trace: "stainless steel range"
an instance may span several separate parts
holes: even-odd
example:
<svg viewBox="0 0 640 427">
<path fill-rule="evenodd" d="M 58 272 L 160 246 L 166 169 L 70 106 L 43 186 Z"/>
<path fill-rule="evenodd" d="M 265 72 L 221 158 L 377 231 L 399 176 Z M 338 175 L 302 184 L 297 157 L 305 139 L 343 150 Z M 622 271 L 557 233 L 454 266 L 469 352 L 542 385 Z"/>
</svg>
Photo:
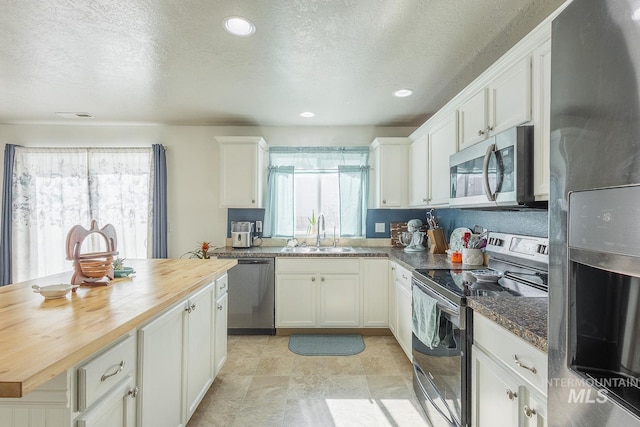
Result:
<svg viewBox="0 0 640 427">
<path fill-rule="evenodd" d="M 455 269 L 449 270 L 414 269 L 412 281 L 413 303 L 413 327 L 412 348 L 414 371 L 414 391 L 432 426 L 470 426 L 470 366 L 469 351 L 472 343 L 470 310 L 466 306 L 466 298 L 470 296 L 547 296 L 548 254 L 548 239 L 544 238 L 498 233 L 489 233 L 486 250 L 490 256 L 489 268 L 470 270 Z"/>
</svg>

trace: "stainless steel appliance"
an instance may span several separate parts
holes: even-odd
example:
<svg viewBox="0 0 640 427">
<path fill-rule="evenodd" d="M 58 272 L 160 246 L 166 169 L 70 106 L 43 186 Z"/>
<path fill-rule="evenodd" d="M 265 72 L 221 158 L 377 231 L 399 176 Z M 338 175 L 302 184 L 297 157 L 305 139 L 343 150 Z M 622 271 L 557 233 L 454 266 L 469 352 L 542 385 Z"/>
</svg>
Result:
<svg viewBox="0 0 640 427">
<path fill-rule="evenodd" d="M 228 296 L 229 300 L 228 323 L 228 333 L 232 335 L 275 335 L 275 283 L 274 258 L 267 258 L 258 257 L 254 258 L 238 258 L 238 264 L 228 271 L 229 281 Z"/>
<path fill-rule="evenodd" d="M 533 126 L 522 126 L 509 129 L 495 135 L 480 143 L 471 146 L 450 156 L 450 207 L 503 207 L 527 205 L 534 203 L 533 188 Z"/>
<path fill-rule="evenodd" d="M 246 248 L 251 247 L 253 243 L 254 223 L 246 221 L 231 222 L 231 231 L 232 247 L 237 248 Z"/>
<path fill-rule="evenodd" d="M 550 194 L 549 208 L 550 264 L 548 421 L 551 426 L 625 426 L 640 425 L 638 350 L 638 291 L 640 255 L 638 251 L 640 196 L 637 186 L 640 182 L 640 58 L 637 47 L 640 28 L 638 2 L 630 0 L 575 0 L 552 22 Z"/>
<path fill-rule="evenodd" d="M 486 249 L 491 255 L 488 268 L 480 270 L 432 270 L 416 269 L 413 274 L 412 287 L 414 302 L 414 317 L 418 316 L 415 301 L 420 298 L 431 298 L 436 302 L 439 325 L 435 342 L 425 343 L 416 332 L 416 319 L 412 341 L 412 350 L 414 370 L 413 388 L 419 401 L 432 425 L 437 426 L 445 425 L 457 427 L 470 425 L 470 352 L 472 340 L 471 314 L 466 305 L 466 298 L 470 296 L 547 296 L 548 239 L 499 233 L 490 233 Z"/>
</svg>

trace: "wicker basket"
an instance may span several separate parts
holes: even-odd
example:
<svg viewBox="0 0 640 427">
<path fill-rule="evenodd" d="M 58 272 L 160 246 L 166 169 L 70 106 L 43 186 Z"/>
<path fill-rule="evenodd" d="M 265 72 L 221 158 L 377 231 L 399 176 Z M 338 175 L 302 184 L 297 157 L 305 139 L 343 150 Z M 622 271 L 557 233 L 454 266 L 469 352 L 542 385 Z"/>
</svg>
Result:
<svg viewBox="0 0 640 427">
<path fill-rule="evenodd" d="M 112 266 L 113 258 L 112 256 L 106 256 L 106 257 L 95 259 L 80 259 L 79 262 L 80 268 L 82 272 L 86 277 L 91 278 L 98 279 L 104 277 L 110 270 Z"/>
</svg>

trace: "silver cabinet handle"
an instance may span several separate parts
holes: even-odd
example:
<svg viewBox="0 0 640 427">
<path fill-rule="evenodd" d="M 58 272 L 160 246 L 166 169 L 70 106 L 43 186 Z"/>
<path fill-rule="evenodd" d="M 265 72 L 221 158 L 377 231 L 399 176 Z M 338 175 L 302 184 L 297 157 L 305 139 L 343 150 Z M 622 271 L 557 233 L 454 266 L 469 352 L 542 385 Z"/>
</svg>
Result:
<svg viewBox="0 0 640 427">
<path fill-rule="evenodd" d="M 190 313 L 196 309 L 196 306 L 193 302 L 192 304 L 187 306 L 185 309 L 186 312 L 189 313 Z"/>
<path fill-rule="evenodd" d="M 316 280 L 315 276 L 311 278 L 311 281 L 313 282 L 317 281 Z"/>
<path fill-rule="evenodd" d="M 196 304 L 194 303 L 192 303 L 191 307 L 190 307 L 192 311 L 195 311 L 196 307 Z"/>
<path fill-rule="evenodd" d="M 222 305 L 218 305 L 217 308 L 220 312 L 221 311 L 223 310 L 223 306 Z"/>
<path fill-rule="evenodd" d="M 535 410 L 536 409 L 531 408 L 527 405 L 525 405 L 523 409 L 523 412 L 527 418 L 531 418 L 535 415 L 537 414 Z"/>
<path fill-rule="evenodd" d="M 324 282 L 325 280 L 325 278 L 323 277 L 321 277 L 321 282 Z"/>
<path fill-rule="evenodd" d="M 124 367 L 124 360 L 122 360 L 119 364 L 114 372 L 107 374 L 103 374 L 101 378 L 101 382 L 103 382 L 107 380 L 109 378 L 116 375 L 122 371 Z"/>
<path fill-rule="evenodd" d="M 478 136 L 480 136 L 484 135 L 485 132 L 483 130 L 479 130 L 478 132 Z"/>
<path fill-rule="evenodd" d="M 388 202 L 385 200 L 383 200 L 382 203 L 385 204 Z"/>
<path fill-rule="evenodd" d="M 252 199 L 251 202 L 253 204 L 255 204 L 255 199 Z"/>
<path fill-rule="evenodd" d="M 486 129 L 487 134 L 488 133 L 492 131 L 493 131 L 493 127 L 489 125 L 488 125 Z"/>
<path fill-rule="evenodd" d="M 517 393 L 512 391 L 513 390 L 507 389 L 506 392 L 508 399 L 512 401 L 518 396 Z"/>
<path fill-rule="evenodd" d="M 423 203 L 424 202 L 427 202 L 429 200 L 426 198 L 422 198 Z"/>
<path fill-rule="evenodd" d="M 136 386 L 135 387 L 131 389 L 128 393 L 128 396 L 131 396 L 132 398 L 136 398 L 139 392 L 139 388 L 140 387 Z"/>
<path fill-rule="evenodd" d="M 530 367 L 525 365 L 520 362 L 517 356 L 517 355 L 514 354 L 513 356 L 515 364 L 519 367 L 526 369 L 530 371 L 534 374 L 538 373 L 537 372 L 537 369 L 534 367 Z"/>
</svg>

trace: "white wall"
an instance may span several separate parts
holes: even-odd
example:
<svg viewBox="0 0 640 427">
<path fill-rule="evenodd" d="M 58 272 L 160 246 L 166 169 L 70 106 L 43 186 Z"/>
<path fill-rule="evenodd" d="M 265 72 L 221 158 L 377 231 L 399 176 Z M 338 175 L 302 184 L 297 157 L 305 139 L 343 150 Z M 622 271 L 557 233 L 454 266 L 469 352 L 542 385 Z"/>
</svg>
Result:
<svg viewBox="0 0 640 427">
<path fill-rule="evenodd" d="M 4 145 L 8 143 L 26 146 L 149 146 L 154 143 L 162 143 L 167 149 L 169 241 L 169 257 L 176 257 L 196 247 L 198 242 L 205 240 L 219 246 L 224 245 L 226 234 L 226 209 L 219 208 L 218 145 L 214 138 L 218 135 L 235 136 L 263 136 L 270 146 L 368 145 L 376 136 L 408 136 L 415 128 L 401 127 L 240 127 L 190 126 L 135 125 L 0 125 L 0 168 L 4 167 Z M 0 172 L 0 189 L 2 184 L 2 176 Z"/>
</svg>

